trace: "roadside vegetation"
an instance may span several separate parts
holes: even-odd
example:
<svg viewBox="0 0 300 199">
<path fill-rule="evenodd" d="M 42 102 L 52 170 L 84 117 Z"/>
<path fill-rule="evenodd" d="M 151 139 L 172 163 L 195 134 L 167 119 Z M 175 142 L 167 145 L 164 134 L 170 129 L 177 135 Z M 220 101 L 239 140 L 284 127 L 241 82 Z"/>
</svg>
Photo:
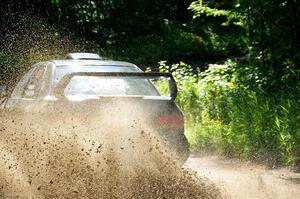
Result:
<svg viewBox="0 0 300 199">
<path fill-rule="evenodd" d="M 198 71 L 194 71 L 192 67 L 182 62 L 169 66 L 164 62 L 160 62 L 160 72 L 172 72 L 179 84 L 179 95 L 177 102 L 184 111 L 186 118 L 186 133 L 192 148 L 198 150 L 222 153 L 232 157 L 232 156 L 262 161 L 273 164 L 285 164 L 290 165 L 299 162 L 300 138 L 299 126 L 300 122 L 300 102 L 291 91 L 278 91 L 274 93 L 266 93 L 263 87 L 269 84 L 267 79 L 259 73 L 256 63 L 242 63 L 228 59 L 224 64 L 215 64 L 209 65 L 208 69 L 202 72 Z"/>
<path fill-rule="evenodd" d="M 300 165 L 300 46 L 299 2 L 292 0 L 269 0 L 263 1 L 253 0 L 224 1 L 210 0 L 204 1 L 186 0 L 182 1 L 164 0 L 143 1 L 137 0 L 107 0 L 99 1 L 85 0 L 69 1 L 63 0 L 29 1 L 23 0 L 17 1 L 5 0 L 0 2 L 0 22 L 3 26 L 0 31 L 0 84 L 14 84 L 23 73 L 33 64 L 39 61 L 63 57 L 67 52 L 86 51 L 100 53 L 104 58 L 123 60 L 133 62 L 145 68 L 150 66 L 153 71 L 172 72 L 178 83 L 180 92 L 177 100 L 186 117 L 187 135 L 193 149 L 215 151 L 229 155 L 252 159 L 264 160 L 283 165 Z"/>
</svg>

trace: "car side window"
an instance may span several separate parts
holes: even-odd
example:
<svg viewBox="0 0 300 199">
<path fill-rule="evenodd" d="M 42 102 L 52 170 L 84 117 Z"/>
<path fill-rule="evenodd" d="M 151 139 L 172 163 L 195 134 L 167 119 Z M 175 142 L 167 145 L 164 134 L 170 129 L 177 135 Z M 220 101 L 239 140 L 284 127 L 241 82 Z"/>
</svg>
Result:
<svg viewBox="0 0 300 199">
<path fill-rule="evenodd" d="M 28 79 L 27 83 L 24 88 L 22 95 L 22 98 L 28 98 L 35 99 L 39 97 L 43 88 L 43 79 L 46 69 L 46 65 L 44 64 L 40 64 L 35 67 L 34 71 L 30 74 L 30 78 Z"/>
<path fill-rule="evenodd" d="M 37 68 L 33 68 L 27 72 L 21 79 L 17 84 L 14 89 L 11 95 L 12 100 L 13 99 L 17 99 L 22 98 L 25 85 L 26 85 L 32 74 L 35 70 Z"/>
</svg>

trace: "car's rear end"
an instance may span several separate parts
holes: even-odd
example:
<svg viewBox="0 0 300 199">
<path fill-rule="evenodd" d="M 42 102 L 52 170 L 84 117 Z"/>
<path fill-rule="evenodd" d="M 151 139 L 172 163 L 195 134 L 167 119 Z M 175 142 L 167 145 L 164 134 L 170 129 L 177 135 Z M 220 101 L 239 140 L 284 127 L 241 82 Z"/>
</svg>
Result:
<svg viewBox="0 0 300 199">
<path fill-rule="evenodd" d="M 65 110 L 77 110 L 86 121 L 92 119 L 94 124 L 101 124 L 102 128 L 110 123 L 126 126 L 130 129 L 135 125 L 139 125 L 145 131 L 154 131 L 168 143 L 168 147 L 172 148 L 177 159 L 182 163 L 186 160 L 189 154 L 188 143 L 184 133 L 184 121 L 183 114 L 175 103 L 177 92 L 176 84 L 171 74 L 165 73 L 144 73 L 134 65 L 130 65 L 125 63 L 114 62 L 110 64 L 106 63 L 103 65 L 72 65 L 56 65 L 52 94 L 62 103 L 57 102 L 54 104 L 62 104 Z M 94 110 L 84 112 L 84 110 Z M 96 122 L 94 118 L 98 118 Z"/>
</svg>

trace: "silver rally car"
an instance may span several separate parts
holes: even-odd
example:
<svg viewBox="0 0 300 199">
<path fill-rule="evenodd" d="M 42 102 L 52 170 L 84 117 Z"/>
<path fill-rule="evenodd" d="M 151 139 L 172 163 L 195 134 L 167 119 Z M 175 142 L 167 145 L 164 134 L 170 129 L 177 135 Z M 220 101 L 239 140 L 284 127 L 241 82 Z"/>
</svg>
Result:
<svg viewBox="0 0 300 199">
<path fill-rule="evenodd" d="M 175 153 L 178 160 L 183 164 L 189 155 L 188 143 L 184 133 L 184 121 L 183 114 L 175 103 L 177 92 L 176 84 L 171 74 L 167 73 L 146 73 L 133 64 L 125 62 L 103 60 L 98 54 L 84 53 L 69 53 L 64 60 L 53 60 L 39 63 L 35 65 L 23 76 L 7 99 L 1 103 L 1 108 L 9 110 L 16 110 L 44 115 L 52 113 L 57 113 L 57 118 L 63 117 L 66 112 L 76 115 L 79 111 L 81 116 L 86 118 L 92 116 L 107 122 L 125 122 L 131 121 L 140 122 L 147 126 L 147 128 L 155 130 L 169 145 Z M 87 119 L 81 123 L 87 126 Z"/>
</svg>

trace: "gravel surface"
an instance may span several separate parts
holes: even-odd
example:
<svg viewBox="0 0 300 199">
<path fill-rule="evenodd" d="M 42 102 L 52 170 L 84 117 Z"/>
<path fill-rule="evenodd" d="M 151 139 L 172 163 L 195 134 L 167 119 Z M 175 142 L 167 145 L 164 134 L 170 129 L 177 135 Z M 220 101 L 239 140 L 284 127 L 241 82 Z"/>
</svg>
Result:
<svg viewBox="0 0 300 199">
<path fill-rule="evenodd" d="M 270 169 L 265 166 L 259 165 L 253 163 L 241 161 L 237 159 L 229 159 L 222 157 L 206 155 L 200 155 L 194 152 L 190 157 L 186 163 L 185 166 L 196 171 L 201 178 L 206 178 L 213 182 L 224 193 L 222 194 L 235 199 L 300 199 L 300 173 L 295 173 L 287 168 L 275 169 Z"/>
</svg>

